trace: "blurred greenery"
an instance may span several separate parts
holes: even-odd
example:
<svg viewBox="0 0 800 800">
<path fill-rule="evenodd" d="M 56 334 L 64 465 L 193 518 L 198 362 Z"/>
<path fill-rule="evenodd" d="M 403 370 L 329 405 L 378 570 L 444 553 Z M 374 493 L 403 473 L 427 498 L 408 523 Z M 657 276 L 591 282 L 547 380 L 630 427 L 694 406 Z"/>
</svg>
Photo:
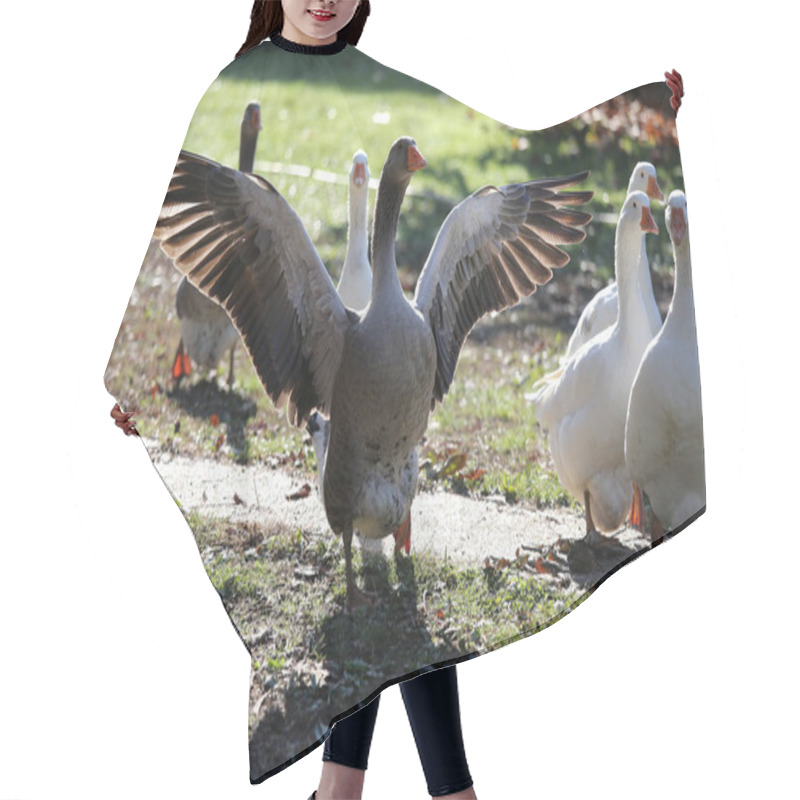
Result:
<svg viewBox="0 0 800 800">
<path fill-rule="evenodd" d="M 321 60 L 280 57 L 269 44 L 264 54 L 236 61 L 224 71 L 201 100 L 183 146 L 232 166 L 238 163 L 239 126 L 245 105 L 254 99 L 261 103 L 263 128 L 257 152 L 255 171 L 265 176 L 286 197 L 304 221 L 323 259 L 337 277 L 344 257 L 347 225 L 346 178 L 355 149 L 362 148 L 368 153 L 373 180 L 377 178 L 391 143 L 402 134 L 414 136 L 429 166 L 414 176 L 401 219 L 397 250 L 398 265 L 409 272 L 411 281 L 419 273 L 438 229 L 451 208 L 480 186 L 592 170 L 584 187 L 596 191 L 590 209 L 596 216 L 583 247 L 571 249 L 572 261 L 558 280 L 565 280 L 581 268 L 608 281 L 613 274 L 614 219 L 622 203 L 630 174 L 638 160 L 655 163 L 664 193 L 683 187 L 673 115 L 667 103 L 670 95 L 665 83 L 651 84 L 618 97 L 557 126 L 535 132 L 520 131 L 478 113 L 429 86 L 383 66 L 352 49 L 336 56 L 335 70 L 320 64 Z M 665 231 L 658 237 L 648 237 L 648 247 L 655 270 L 669 272 L 672 252 Z M 316 180 L 309 174 L 314 169 L 338 176 L 337 182 Z M 285 165 L 298 165 L 308 169 L 309 177 L 286 172 Z M 656 204 L 656 220 L 662 216 Z"/>
</svg>

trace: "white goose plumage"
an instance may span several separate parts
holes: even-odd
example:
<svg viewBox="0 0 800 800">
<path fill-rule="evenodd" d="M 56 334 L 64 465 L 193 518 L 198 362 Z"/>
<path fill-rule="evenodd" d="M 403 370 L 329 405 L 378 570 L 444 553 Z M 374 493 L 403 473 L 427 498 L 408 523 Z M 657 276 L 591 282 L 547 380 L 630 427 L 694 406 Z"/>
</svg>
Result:
<svg viewBox="0 0 800 800">
<path fill-rule="evenodd" d="M 344 263 L 337 290 L 346 307 L 358 311 L 364 309 L 370 300 L 372 277 L 372 272 L 369 260 L 368 225 L 368 199 L 370 175 L 367 156 L 363 150 L 358 150 L 354 155 L 349 177 L 348 190 L 348 211 L 349 219 L 347 245 Z"/>
<path fill-rule="evenodd" d="M 659 231 L 650 212 L 649 198 L 642 192 L 634 192 L 627 197 L 620 214 L 615 241 L 615 268 L 620 297 L 620 306 L 616 322 L 581 348 L 570 361 L 540 382 L 534 390 L 533 400 L 540 424 L 549 429 L 550 450 L 560 481 L 568 491 L 585 504 L 587 533 L 593 530 L 614 531 L 623 524 L 631 506 L 632 485 L 627 473 L 624 452 L 625 424 L 630 388 L 643 353 L 651 339 L 649 320 L 640 300 L 636 279 L 637 255 L 641 249 L 645 233 Z"/>
<path fill-rule="evenodd" d="M 322 469 L 326 515 L 333 531 L 344 536 L 348 606 L 358 598 L 351 562 L 351 539 L 355 528 L 369 538 L 391 535 L 409 516 L 417 481 L 417 444 L 425 431 L 431 410 L 449 389 L 461 346 L 473 325 L 486 313 L 512 305 L 550 279 L 553 268 L 565 266 L 570 257 L 558 246 L 582 241 L 589 214 L 568 208 L 589 201 L 592 192 L 560 192 L 561 188 L 584 180 L 587 174 L 480 189 L 453 209 L 441 228 L 421 274 L 413 303 L 403 295 L 395 259 L 395 238 L 402 200 L 413 172 L 426 164 L 412 139 L 402 137 L 393 144 L 383 169 L 375 205 L 372 250 L 373 277 L 370 304 L 362 314 L 345 308 L 301 222 L 284 198 L 264 178 L 243 174 L 196 155 L 181 153 L 156 230 L 165 251 L 197 287 L 225 306 L 241 334 L 264 388 L 277 406 L 286 405 L 290 423 L 302 426 L 315 408 L 331 420 Z"/>
<path fill-rule="evenodd" d="M 664 530 L 672 531 L 689 520 L 705 506 L 705 480 L 699 363 L 697 346 L 686 199 L 682 191 L 673 191 L 669 198 L 666 214 L 666 224 L 673 246 L 675 262 L 675 282 L 671 304 L 662 329 L 648 347 L 640 365 L 631 390 L 625 436 L 625 455 L 631 479 L 648 495 L 653 511 Z M 634 517 L 642 518 L 641 510 L 635 506 Z M 636 505 L 642 501 L 637 492 Z M 656 537 L 662 532 L 655 526 Z"/>
<path fill-rule="evenodd" d="M 615 323 L 618 313 L 618 292 L 616 280 L 597 292 L 584 309 L 569 340 L 562 362 L 566 362 L 570 358 L 587 342 L 602 331 L 610 327 Z M 655 299 L 647 254 L 643 240 L 637 268 L 638 284 L 642 300 L 647 311 L 653 336 L 660 330 L 662 322 L 661 316 Z M 664 196 L 659 186 L 655 167 L 650 162 L 638 162 L 635 167 L 628 184 L 627 194 L 636 191 L 644 191 L 651 200 L 656 199 L 663 202 Z"/>
</svg>

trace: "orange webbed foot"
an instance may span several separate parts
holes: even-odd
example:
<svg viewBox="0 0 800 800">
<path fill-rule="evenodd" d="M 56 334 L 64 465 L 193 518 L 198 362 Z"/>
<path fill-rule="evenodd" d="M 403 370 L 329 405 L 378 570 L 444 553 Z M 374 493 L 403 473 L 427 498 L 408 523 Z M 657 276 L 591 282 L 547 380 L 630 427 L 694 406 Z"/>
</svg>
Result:
<svg viewBox="0 0 800 800">
<path fill-rule="evenodd" d="M 641 531 L 645 530 L 646 524 L 646 517 L 642 493 L 638 484 L 633 483 L 633 500 L 630 515 L 630 522 L 631 526 Z"/>
<path fill-rule="evenodd" d="M 405 518 L 401 524 L 393 534 L 395 541 L 395 552 L 403 548 L 406 555 L 410 554 L 411 540 L 411 524 L 410 509 Z"/>
</svg>

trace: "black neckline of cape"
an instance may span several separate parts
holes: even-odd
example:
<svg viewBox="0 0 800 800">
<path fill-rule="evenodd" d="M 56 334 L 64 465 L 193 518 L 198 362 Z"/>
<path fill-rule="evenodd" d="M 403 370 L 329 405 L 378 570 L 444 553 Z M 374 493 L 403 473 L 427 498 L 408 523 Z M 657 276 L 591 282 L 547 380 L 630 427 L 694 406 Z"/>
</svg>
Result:
<svg viewBox="0 0 800 800">
<path fill-rule="evenodd" d="M 313 46 L 300 44 L 289 40 L 283 37 L 278 33 L 269 38 L 271 42 L 281 49 L 289 52 L 312 55 L 327 55 L 339 53 L 347 47 L 347 41 L 343 39 L 338 39 L 332 43 L 324 45 Z"/>
</svg>

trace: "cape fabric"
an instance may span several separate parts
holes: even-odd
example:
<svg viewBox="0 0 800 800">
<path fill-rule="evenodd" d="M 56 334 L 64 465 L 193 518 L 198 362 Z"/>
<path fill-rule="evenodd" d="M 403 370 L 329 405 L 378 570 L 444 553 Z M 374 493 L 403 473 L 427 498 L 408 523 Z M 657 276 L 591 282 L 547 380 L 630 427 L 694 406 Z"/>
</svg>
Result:
<svg viewBox="0 0 800 800">
<path fill-rule="evenodd" d="M 591 171 L 587 180 L 564 191 L 594 192 L 594 198 L 562 216 L 574 223 L 584 211 L 593 214 L 584 241 L 561 246 L 570 262 L 511 309 L 481 316 L 459 353 L 457 367 L 418 444 L 418 484 L 411 511 L 411 550 L 407 556 L 390 536 L 354 549 L 354 576 L 370 602 L 347 612 L 342 538 L 332 532 L 318 494 L 315 451 L 303 425 L 294 428 L 266 393 L 243 344 L 233 347 L 233 385 L 226 386 L 229 347 L 212 357 L 175 356 L 187 313 L 175 304 L 181 273 L 154 240 L 141 269 L 106 371 L 106 387 L 125 409 L 135 410 L 138 430 L 157 470 L 194 531 L 203 565 L 252 659 L 249 711 L 250 779 L 258 783 L 321 744 L 334 722 L 367 703 L 385 687 L 423 671 L 477 656 L 543 629 L 573 609 L 613 572 L 663 539 L 651 531 L 652 510 L 645 500 L 644 531 L 623 523 L 612 538 L 587 541 L 582 498 L 564 488 L 534 403 L 544 375 L 569 369 L 558 363 L 584 306 L 614 277 L 615 230 L 635 164 L 653 163 L 665 196 L 684 185 L 667 85 L 657 82 L 614 98 L 555 127 L 533 132 L 516 130 L 470 109 L 429 86 L 385 67 L 351 47 L 321 53 L 266 41 L 225 68 L 203 97 L 188 129 L 183 149 L 232 168 L 238 165 L 241 118 L 249 103 L 259 103 L 261 127 L 253 167 L 255 191 L 279 192 L 297 214 L 335 284 L 341 272 L 348 236 L 348 177 L 354 152 L 362 148 L 370 159 L 370 216 L 382 165 L 397 137 L 412 136 L 428 165 L 414 174 L 402 207 L 395 249 L 400 277 L 409 298 L 439 229 L 452 209 L 476 190 Z M 645 237 L 655 298 L 663 318 L 672 299 L 674 262 L 661 201 L 649 205 L 661 233 Z M 698 485 L 695 498 L 663 535 L 679 531 L 705 509 L 705 485 Z M 243 202 L 228 215 L 215 208 L 214 226 L 251 224 L 252 207 Z M 292 315 L 294 309 L 267 303 L 261 314 Z M 500 675 L 487 693 L 506 703 Z M 277 245 L 254 233 L 261 254 Z M 382 414 L 364 398 L 364 420 Z M 188 366 L 178 381 L 172 371 L 176 361 Z"/>
</svg>

